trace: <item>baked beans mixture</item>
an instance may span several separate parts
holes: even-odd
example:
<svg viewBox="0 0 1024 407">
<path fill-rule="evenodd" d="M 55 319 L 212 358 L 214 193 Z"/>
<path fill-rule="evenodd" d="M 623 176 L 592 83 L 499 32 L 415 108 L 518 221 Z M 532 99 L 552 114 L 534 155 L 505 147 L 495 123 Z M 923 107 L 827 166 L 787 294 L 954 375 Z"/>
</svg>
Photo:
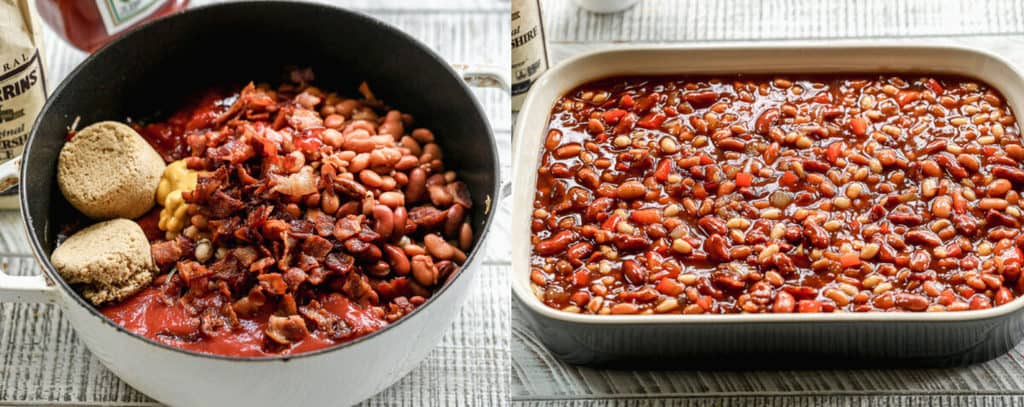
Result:
<svg viewBox="0 0 1024 407">
<path fill-rule="evenodd" d="M 291 81 L 277 87 L 250 85 L 228 92 L 214 91 L 164 122 L 136 126 L 139 131 L 169 161 L 184 159 L 188 169 L 200 171 L 196 188 L 182 195 L 187 206 L 187 226 L 174 238 L 155 228 L 159 208 L 139 221 L 152 241 L 152 256 L 163 272 L 149 288 L 126 301 L 104 307 L 102 312 L 126 328 L 169 345 L 202 352 L 241 356 L 292 354 L 323 348 L 373 332 L 410 313 L 457 273 L 474 241 L 468 212 L 473 204 L 467 187 L 446 164 L 430 129 L 416 127 L 412 116 L 389 108 L 363 84 L 361 98 L 349 98 L 311 86 L 311 71 L 294 71 Z"/>
<path fill-rule="evenodd" d="M 531 278 L 536 295 L 547 305 L 568 312 L 595 314 L 689 314 L 975 310 L 1005 304 L 1023 293 L 1021 274 L 1024 214 L 1018 189 L 1024 184 L 1024 152 L 1017 123 L 1000 93 L 983 83 L 961 76 L 872 75 L 773 77 L 638 77 L 614 78 L 586 84 L 560 99 L 553 108 L 542 152 L 532 219 Z"/>
</svg>

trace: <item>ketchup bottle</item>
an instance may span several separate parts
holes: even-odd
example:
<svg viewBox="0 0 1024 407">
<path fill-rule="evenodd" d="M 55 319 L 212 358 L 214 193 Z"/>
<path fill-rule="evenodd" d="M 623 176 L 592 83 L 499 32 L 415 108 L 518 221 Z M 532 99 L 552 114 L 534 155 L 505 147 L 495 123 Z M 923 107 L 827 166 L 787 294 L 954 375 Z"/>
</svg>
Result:
<svg viewBox="0 0 1024 407">
<path fill-rule="evenodd" d="M 39 14 L 54 30 L 75 47 L 83 51 L 90 52 L 94 51 L 125 31 L 142 23 L 186 8 L 190 0 L 37 0 Z"/>
</svg>

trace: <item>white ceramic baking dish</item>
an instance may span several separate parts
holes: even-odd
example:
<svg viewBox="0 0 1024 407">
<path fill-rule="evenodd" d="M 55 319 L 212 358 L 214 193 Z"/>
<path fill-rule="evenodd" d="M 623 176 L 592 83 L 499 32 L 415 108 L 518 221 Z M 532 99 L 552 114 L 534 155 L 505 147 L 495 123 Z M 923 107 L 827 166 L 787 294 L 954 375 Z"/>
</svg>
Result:
<svg viewBox="0 0 1024 407">
<path fill-rule="evenodd" d="M 534 296 L 529 276 L 530 224 L 541 145 L 552 106 L 561 95 L 586 82 L 615 75 L 700 74 L 866 73 L 870 72 L 943 73 L 968 76 L 987 82 L 1002 92 L 1013 110 L 1020 112 L 1024 101 L 1024 79 L 1019 69 L 996 55 L 968 48 L 925 45 L 826 45 L 798 46 L 775 44 L 752 46 L 707 46 L 627 47 L 592 52 L 569 58 L 546 73 L 532 88 L 520 111 L 515 132 L 511 249 L 513 293 L 530 327 L 553 353 L 569 362 L 595 364 L 663 364 L 674 367 L 712 367 L 779 366 L 780 360 L 788 366 L 809 364 L 842 367 L 865 364 L 956 365 L 990 359 L 1011 349 L 1024 335 L 1022 325 L 1024 297 L 987 310 L 940 313 L 744 314 L 732 315 L 583 315 L 551 309 Z"/>
</svg>

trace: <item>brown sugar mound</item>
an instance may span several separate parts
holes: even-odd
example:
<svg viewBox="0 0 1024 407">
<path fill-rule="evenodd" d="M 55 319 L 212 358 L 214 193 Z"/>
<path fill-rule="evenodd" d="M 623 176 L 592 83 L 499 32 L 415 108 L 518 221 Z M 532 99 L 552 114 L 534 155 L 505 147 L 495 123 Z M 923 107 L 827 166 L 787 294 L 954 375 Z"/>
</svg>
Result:
<svg viewBox="0 0 1024 407">
<path fill-rule="evenodd" d="M 90 226 L 76 233 L 55 249 L 51 257 L 51 261 L 60 274 L 69 284 L 84 284 L 83 296 L 94 304 L 98 305 L 108 302 L 120 301 L 138 292 L 150 284 L 157 270 L 152 258 L 148 241 L 141 227 L 133 221 L 126 219 L 115 219 Z"/>
<path fill-rule="evenodd" d="M 126 218 L 133 219 L 143 215 L 152 208 L 155 202 L 155 194 L 161 176 L 166 166 L 162 158 L 135 130 L 121 123 L 108 121 L 94 124 L 83 129 L 64 145 L 59 155 L 58 170 L 58 184 L 64 196 L 74 207 L 87 216 L 94 219 Z"/>
</svg>

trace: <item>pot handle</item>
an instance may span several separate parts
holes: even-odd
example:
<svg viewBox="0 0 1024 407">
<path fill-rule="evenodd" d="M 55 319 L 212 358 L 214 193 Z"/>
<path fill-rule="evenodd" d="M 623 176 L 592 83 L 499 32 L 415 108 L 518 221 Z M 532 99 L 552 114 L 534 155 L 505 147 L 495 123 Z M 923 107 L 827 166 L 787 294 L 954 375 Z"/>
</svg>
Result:
<svg viewBox="0 0 1024 407">
<path fill-rule="evenodd" d="M 20 276 L 12 276 L 0 271 L 0 302 L 7 303 L 50 303 L 54 302 L 56 289 L 49 285 L 46 279 L 43 275 Z"/>
<path fill-rule="evenodd" d="M 491 88 L 498 88 L 510 93 L 510 74 L 508 68 L 502 68 L 496 65 L 480 64 L 452 64 L 452 68 L 458 73 L 469 86 Z"/>
<path fill-rule="evenodd" d="M 43 275 L 19 276 L 12 276 L 0 269 L 0 302 L 35 303 L 46 303 L 53 302 L 55 290 L 47 281 Z M 19 155 L 0 165 L 0 191 L 5 191 L 19 184 L 20 167 L 23 157 Z"/>
<path fill-rule="evenodd" d="M 18 185 L 20 180 L 20 168 L 22 160 L 22 156 L 20 154 L 0 165 L 0 192 L 6 191 Z"/>
<path fill-rule="evenodd" d="M 463 80 L 469 85 L 474 87 L 495 88 L 501 89 L 510 95 L 510 70 L 495 65 L 479 64 L 452 64 L 453 69 L 462 76 Z M 502 198 L 506 198 L 511 195 L 511 181 L 507 180 L 502 182 L 500 194 Z"/>
</svg>

